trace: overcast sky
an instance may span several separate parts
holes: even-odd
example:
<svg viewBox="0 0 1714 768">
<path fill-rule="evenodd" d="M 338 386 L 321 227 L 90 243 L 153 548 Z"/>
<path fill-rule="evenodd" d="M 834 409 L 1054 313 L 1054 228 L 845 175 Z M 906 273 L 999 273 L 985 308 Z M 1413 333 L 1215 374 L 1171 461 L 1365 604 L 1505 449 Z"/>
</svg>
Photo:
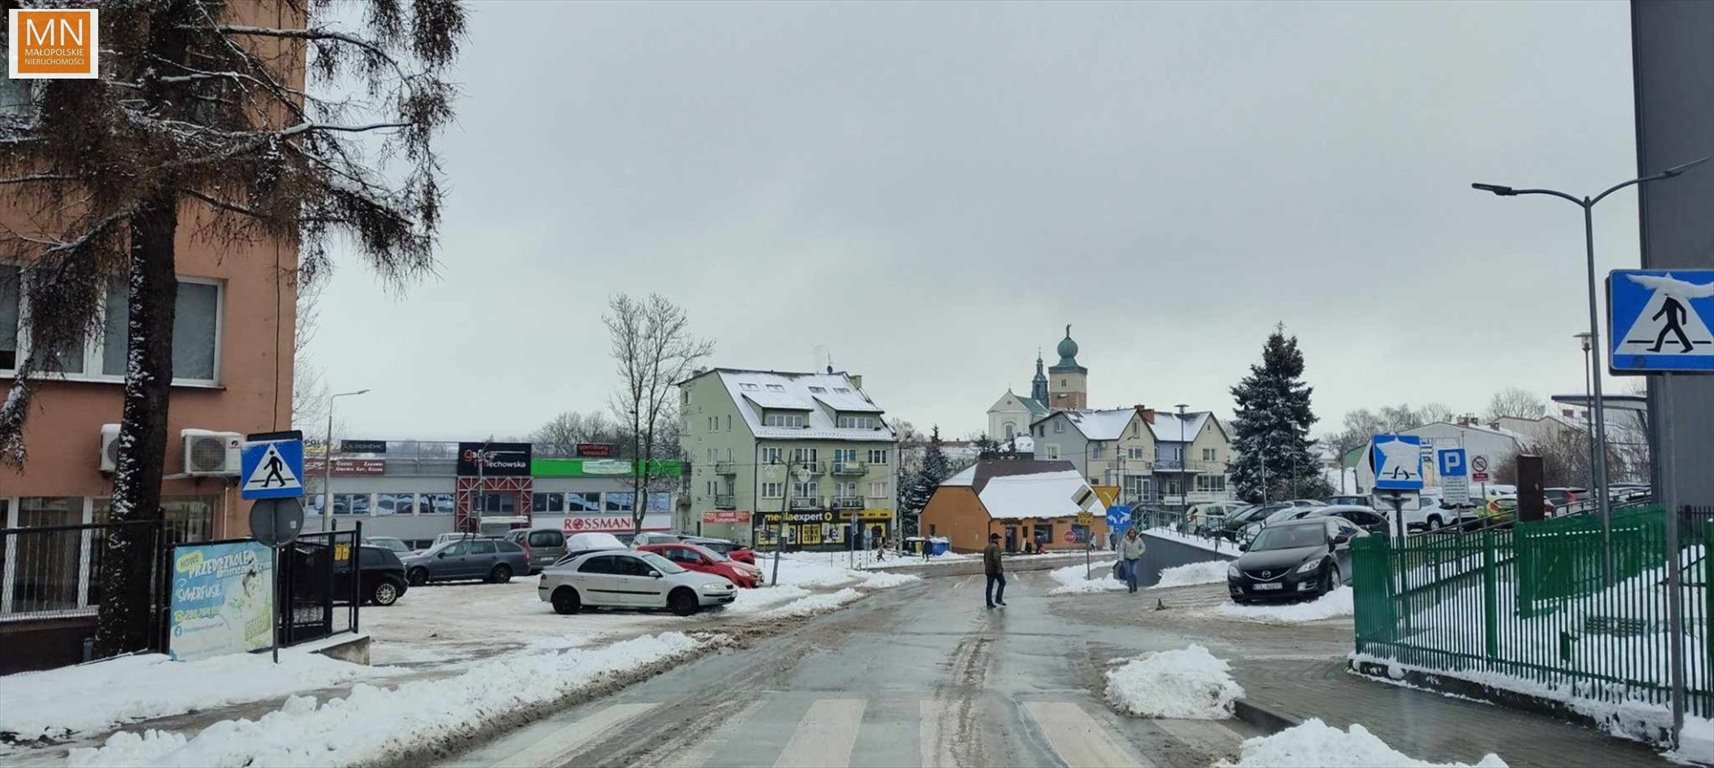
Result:
<svg viewBox="0 0 1714 768">
<path fill-rule="evenodd" d="M 455 439 L 526 433 L 559 411 L 604 409 L 616 382 L 600 315 L 610 294 L 660 292 L 686 308 L 697 332 L 717 342 L 711 365 L 801 371 L 824 361 L 857 374 L 888 413 L 953 436 L 985 428 L 985 410 L 1009 386 L 1027 394 L 1036 349 L 1051 351 L 1071 323 L 1096 406 L 1188 404 L 1230 414 L 1230 392 L 1278 321 L 1301 341 L 1321 432 L 1352 408 L 1434 400 L 1478 412 L 1495 389 L 1513 384 L 1541 394 L 1582 391 L 1582 356 L 1572 335 L 1587 328 L 1580 211 L 1554 198 L 1498 198 L 1470 190 L 1472 180 L 1593 192 L 1635 173 L 1628 5 L 1609 3 L 757 4 L 508 2 L 471 2 L 471 32 L 453 76 L 462 90 L 457 124 L 438 142 L 450 181 L 439 277 L 393 295 L 362 267 L 347 261 L 326 290 L 311 358 L 335 389 L 374 388 L 339 408 L 352 437 Z M 1598 270 L 1638 265 L 1635 195 L 1626 191 L 1601 204 L 1595 222 Z"/>
</svg>

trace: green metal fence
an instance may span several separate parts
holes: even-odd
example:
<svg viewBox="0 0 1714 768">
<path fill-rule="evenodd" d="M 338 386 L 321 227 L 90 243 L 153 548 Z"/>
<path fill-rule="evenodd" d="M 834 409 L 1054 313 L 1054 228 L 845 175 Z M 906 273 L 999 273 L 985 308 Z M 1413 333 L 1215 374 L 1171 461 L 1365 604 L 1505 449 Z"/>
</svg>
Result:
<svg viewBox="0 0 1714 768">
<path fill-rule="evenodd" d="M 1657 506 L 1616 511 L 1605 548 L 1600 520 L 1589 517 L 1561 518 L 1453 536 L 1413 536 L 1402 546 L 1384 537 L 1368 537 L 1352 543 L 1357 652 L 1515 688 L 1548 686 L 1588 700 L 1667 703 L 1670 689 L 1668 600 L 1664 511 Z M 1681 588 L 1687 713 L 1714 717 L 1714 634 L 1709 627 L 1714 608 L 1709 586 L 1714 580 L 1714 526 L 1687 516 L 1680 538 Z M 1498 673 L 1514 683 L 1486 676 Z"/>
</svg>

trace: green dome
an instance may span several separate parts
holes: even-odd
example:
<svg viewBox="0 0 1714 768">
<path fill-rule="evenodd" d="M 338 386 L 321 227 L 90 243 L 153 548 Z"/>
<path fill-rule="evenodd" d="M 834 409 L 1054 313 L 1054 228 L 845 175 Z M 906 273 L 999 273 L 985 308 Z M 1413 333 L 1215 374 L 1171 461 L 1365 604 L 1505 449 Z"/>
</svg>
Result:
<svg viewBox="0 0 1714 768">
<path fill-rule="evenodd" d="M 1078 344 L 1068 336 L 1057 345 L 1057 351 L 1061 358 L 1072 359 L 1076 357 L 1078 350 Z"/>
</svg>

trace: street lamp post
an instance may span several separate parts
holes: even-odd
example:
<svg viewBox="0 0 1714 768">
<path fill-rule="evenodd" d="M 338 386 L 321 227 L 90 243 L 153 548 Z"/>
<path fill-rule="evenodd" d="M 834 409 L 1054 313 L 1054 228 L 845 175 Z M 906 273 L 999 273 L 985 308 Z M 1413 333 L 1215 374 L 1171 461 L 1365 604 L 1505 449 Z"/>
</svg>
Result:
<svg viewBox="0 0 1714 768">
<path fill-rule="evenodd" d="M 1594 412 L 1594 466 L 1597 509 L 1602 522 L 1604 550 L 1610 543 L 1610 507 L 1607 488 L 1608 483 L 1605 450 L 1606 443 L 1601 374 L 1602 363 L 1599 329 L 1599 308 L 1597 298 L 1594 260 L 1592 211 L 1595 205 L 1612 193 L 1627 187 L 1678 176 L 1687 169 L 1709 159 L 1705 157 L 1666 170 L 1660 173 L 1621 182 L 1592 197 L 1579 197 L 1553 189 L 1518 189 L 1507 186 L 1479 183 L 1473 183 L 1472 188 L 1504 197 L 1535 194 L 1554 196 L 1576 204 L 1583 209 L 1585 228 L 1587 285 L 1591 355 L 1591 383 Z"/>
<path fill-rule="evenodd" d="M 335 530 L 335 522 L 331 500 L 331 474 L 334 458 L 333 439 L 334 405 L 337 398 L 367 394 L 371 389 L 366 389 L 334 394 L 329 397 L 327 430 L 325 434 L 324 447 L 323 530 L 328 531 Z"/>
<path fill-rule="evenodd" d="M 1596 442 L 1592 424 L 1593 416 L 1592 410 L 1591 381 L 1593 374 L 1590 357 L 1593 344 L 1593 338 L 1588 332 L 1582 332 L 1573 336 L 1581 341 L 1581 347 L 1584 354 L 1585 402 L 1585 425 L 1587 437 L 1589 482 L 1589 489 L 1595 489 L 1595 468 Z"/>
<path fill-rule="evenodd" d="M 1180 431 L 1179 447 L 1180 451 L 1180 487 L 1181 515 L 1188 516 L 1188 485 L 1190 478 L 1188 463 L 1188 446 L 1186 441 L 1185 424 L 1185 415 L 1188 405 L 1183 403 L 1173 405 L 1177 412 Z"/>
</svg>

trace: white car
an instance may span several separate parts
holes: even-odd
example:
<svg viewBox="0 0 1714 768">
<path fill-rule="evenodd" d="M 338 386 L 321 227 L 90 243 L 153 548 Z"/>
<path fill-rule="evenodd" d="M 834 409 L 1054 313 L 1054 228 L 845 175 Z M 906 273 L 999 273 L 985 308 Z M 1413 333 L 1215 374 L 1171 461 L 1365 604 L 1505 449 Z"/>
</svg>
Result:
<svg viewBox="0 0 1714 768">
<path fill-rule="evenodd" d="M 689 616 L 704 608 L 724 605 L 735 601 L 737 588 L 724 577 L 688 570 L 657 554 L 630 550 L 603 550 L 585 554 L 556 564 L 543 570 L 538 585 L 538 598 L 552 605 L 557 614 L 574 614 L 587 607 L 608 607 L 642 609 L 669 609 L 679 616 Z"/>
</svg>

